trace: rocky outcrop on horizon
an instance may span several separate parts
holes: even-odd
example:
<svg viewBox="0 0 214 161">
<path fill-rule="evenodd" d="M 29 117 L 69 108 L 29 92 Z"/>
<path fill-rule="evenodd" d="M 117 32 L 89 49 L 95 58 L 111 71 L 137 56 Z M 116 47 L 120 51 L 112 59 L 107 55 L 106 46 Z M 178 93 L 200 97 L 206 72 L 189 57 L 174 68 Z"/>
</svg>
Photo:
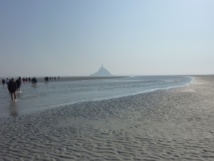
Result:
<svg viewBox="0 0 214 161">
<path fill-rule="evenodd" d="M 112 76 L 112 75 L 108 70 L 103 67 L 103 64 L 96 73 L 89 75 L 92 76 Z"/>
</svg>

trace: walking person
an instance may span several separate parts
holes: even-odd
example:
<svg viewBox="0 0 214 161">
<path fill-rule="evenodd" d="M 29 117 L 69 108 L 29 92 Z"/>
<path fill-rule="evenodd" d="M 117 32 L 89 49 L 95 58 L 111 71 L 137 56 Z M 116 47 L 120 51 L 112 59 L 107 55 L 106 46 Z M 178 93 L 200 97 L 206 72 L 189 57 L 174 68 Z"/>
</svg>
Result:
<svg viewBox="0 0 214 161">
<path fill-rule="evenodd" d="M 10 93 L 11 97 L 11 100 L 14 101 L 15 101 L 16 97 L 16 93 L 17 87 L 16 83 L 13 78 L 9 81 L 8 85 L 8 89 Z"/>
<path fill-rule="evenodd" d="M 21 78 L 19 77 L 16 81 L 17 88 L 17 92 L 19 92 L 20 94 L 21 90 L 20 91 L 21 83 Z"/>
<path fill-rule="evenodd" d="M 4 87 L 5 82 L 4 78 L 3 80 L 2 78 L 2 84 Z"/>
</svg>

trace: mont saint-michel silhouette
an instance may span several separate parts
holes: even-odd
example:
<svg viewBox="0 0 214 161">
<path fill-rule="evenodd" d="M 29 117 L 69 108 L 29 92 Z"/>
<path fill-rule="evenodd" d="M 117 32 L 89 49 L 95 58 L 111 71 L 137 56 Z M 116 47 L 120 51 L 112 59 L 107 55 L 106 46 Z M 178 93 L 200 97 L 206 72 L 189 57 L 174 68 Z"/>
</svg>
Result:
<svg viewBox="0 0 214 161">
<path fill-rule="evenodd" d="M 103 67 L 103 64 L 99 69 L 98 71 L 93 74 L 89 75 L 92 76 L 112 76 L 112 75 L 107 69 Z"/>
</svg>

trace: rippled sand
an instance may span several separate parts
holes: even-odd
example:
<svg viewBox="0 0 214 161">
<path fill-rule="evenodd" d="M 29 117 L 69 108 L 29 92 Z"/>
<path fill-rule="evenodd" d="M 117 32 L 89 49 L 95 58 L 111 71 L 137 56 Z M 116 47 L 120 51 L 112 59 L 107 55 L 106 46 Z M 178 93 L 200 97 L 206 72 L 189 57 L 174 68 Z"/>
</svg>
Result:
<svg viewBox="0 0 214 161">
<path fill-rule="evenodd" d="M 17 116 L 15 111 L 10 118 L 0 118 L 0 160 L 77 160 L 82 161 L 87 160 L 143 160 L 147 161 L 164 160 L 200 160 L 209 161 L 214 160 L 214 77 L 210 76 L 204 76 L 196 78 L 190 86 L 181 88 L 162 91 L 158 91 L 145 94 L 95 102 L 86 102 L 49 110 L 43 112 L 22 116 Z"/>
</svg>

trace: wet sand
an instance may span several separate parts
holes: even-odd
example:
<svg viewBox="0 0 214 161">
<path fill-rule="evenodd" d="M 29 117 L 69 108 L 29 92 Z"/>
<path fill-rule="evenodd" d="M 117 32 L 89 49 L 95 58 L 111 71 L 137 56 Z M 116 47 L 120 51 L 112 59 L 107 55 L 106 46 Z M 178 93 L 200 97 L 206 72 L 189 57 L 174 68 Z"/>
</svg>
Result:
<svg viewBox="0 0 214 161">
<path fill-rule="evenodd" d="M 11 117 L 7 118 L 0 118 L 0 160 L 76 160 L 82 161 L 95 160 L 134 160 L 143 160 L 147 161 L 166 160 L 184 160 L 188 161 L 193 160 L 201 160 L 208 161 L 214 160 L 214 76 L 194 76 L 195 79 L 190 86 L 180 88 L 158 91 L 115 99 L 92 102 L 86 102 L 48 110 L 28 115 L 19 116 L 15 113 L 16 109 L 12 109 Z"/>
</svg>

